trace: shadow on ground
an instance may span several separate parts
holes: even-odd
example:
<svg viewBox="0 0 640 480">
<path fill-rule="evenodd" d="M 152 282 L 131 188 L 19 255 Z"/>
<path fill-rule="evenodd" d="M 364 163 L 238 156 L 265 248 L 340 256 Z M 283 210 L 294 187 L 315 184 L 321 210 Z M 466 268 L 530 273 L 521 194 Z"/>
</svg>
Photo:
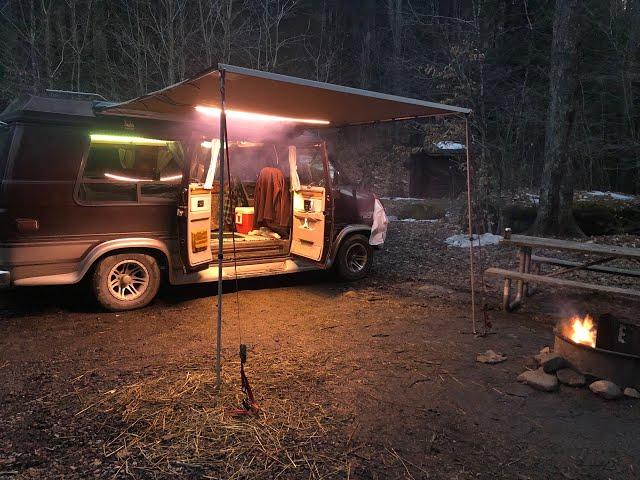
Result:
<svg viewBox="0 0 640 480">
<path fill-rule="evenodd" d="M 72 285 L 15 288 L 0 294 L 0 318 L 18 318 L 31 315 L 55 313 L 60 310 L 72 313 L 101 313 L 105 310 L 94 300 L 90 287 L 86 282 Z M 284 288 L 299 287 L 312 292 L 316 295 L 331 297 L 340 294 L 343 288 L 358 287 L 359 283 L 349 284 L 340 281 L 330 272 L 320 271 L 248 279 L 232 280 L 223 282 L 223 293 L 228 294 L 237 292 L 268 290 Z M 175 306 L 190 300 L 217 295 L 217 282 L 175 286 L 171 285 L 163 285 L 154 303 L 166 304 Z"/>
</svg>

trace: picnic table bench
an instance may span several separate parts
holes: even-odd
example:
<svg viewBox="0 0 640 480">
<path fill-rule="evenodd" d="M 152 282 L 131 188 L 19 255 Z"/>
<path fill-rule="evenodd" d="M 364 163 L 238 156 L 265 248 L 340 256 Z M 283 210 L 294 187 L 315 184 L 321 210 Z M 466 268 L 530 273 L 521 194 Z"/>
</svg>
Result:
<svg viewBox="0 0 640 480">
<path fill-rule="evenodd" d="M 503 298 L 502 305 L 507 312 L 520 307 L 525 297 L 533 294 L 537 288 L 531 285 L 543 283 L 561 287 L 568 287 L 617 294 L 640 297 L 640 290 L 601 285 L 580 281 L 558 278 L 561 275 L 581 270 L 586 270 L 609 274 L 636 277 L 640 277 L 640 270 L 627 269 L 602 265 L 608 262 L 621 258 L 632 259 L 640 262 L 640 248 L 636 248 L 570 241 L 565 240 L 521 235 L 513 235 L 507 230 L 504 238 L 499 244 L 513 246 L 518 249 L 519 261 L 518 271 L 496 268 L 488 268 L 484 273 L 504 278 Z M 592 255 L 598 257 L 584 262 L 532 255 L 533 248 L 554 249 Z M 541 269 L 541 264 L 546 264 L 563 267 L 559 270 L 543 275 Z M 512 280 L 517 280 L 515 300 L 511 300 L 511 289 Z"/>
</svg>

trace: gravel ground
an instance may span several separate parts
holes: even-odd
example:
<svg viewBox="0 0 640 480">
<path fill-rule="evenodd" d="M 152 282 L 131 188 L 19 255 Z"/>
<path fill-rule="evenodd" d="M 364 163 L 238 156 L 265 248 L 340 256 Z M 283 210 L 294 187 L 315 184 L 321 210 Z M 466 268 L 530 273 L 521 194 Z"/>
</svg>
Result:
<svg viewBox="0 0 640 480">
<path fill-rule="evenodd" d="M 603 401 L 584 389 L 563 388 L 554 394 L 535 391 L 515 381 L 541 347 L 552 344 L 552 324 L 573 308 L 597 314 L 612 312 L 627 319 L 637 317 L 639 302 L 581 292 L 544 289 L 515 314 L 499 312 L 497 282 L 487 280 L 485 288 L 479 287 L 479 304 L 488 304 L 489 335 L 478 337 L 471 333 L 467 250 L 444 246 L 443 239 L 457 230 L 446 223 L 393 222 L 371 278 L 352 284 L 337 283 L 329 274 L 317 273 L 240 282 L 238 313 L 233 285 L 226 285 L 224 309 L 224 389 L 220 398 L 213 391 L 215 285 L 166 288 L 151 307 L 118 314 L 101 312 L 81 287 L 22 289 L 0 295 L 0 477 L 17 478 L 133 477 L 138 478 L 348 478 L 523 479 L 556 478 L 583 479 L 638 478 L 640 452 L 635 424 L 640 418 L 640 404 L 633 400 Z M 258 417 L 235 419 L 228 414 L 240 401 L 237 351 L 241 339 L 250 349 L 247 371 L 262 411 Z M 482 267 L 515 265 L 515 254 L 498 246 L 481 249 Z M 508 361 L 495 365 L 476 364 L 475 355 L 489 348 L 507 354 Z M 618 237 L 598 240 L 632 245 L 638 237 Z"/>
</svg>

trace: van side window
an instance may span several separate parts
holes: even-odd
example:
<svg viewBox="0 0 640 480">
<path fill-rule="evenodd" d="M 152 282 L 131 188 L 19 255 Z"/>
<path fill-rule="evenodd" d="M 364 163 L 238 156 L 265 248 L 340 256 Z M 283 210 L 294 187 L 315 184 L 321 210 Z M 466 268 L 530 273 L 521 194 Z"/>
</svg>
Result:
<svg viewBox="0 0 640 480">
<path fill-rule="evenodd" d="M 184 163 L 184 151 L 180 142 L 137 137 L 93 134 L 79 189 L 79 200 L 97 202 L 176 201 L 182 178 L 182 167 Z"/>
<path fill-rule="evenodd" d="M 78 171 L 87 144 L 85 136 L 77 127 L 33 124 L 25 124 L 23 128 L 17 157 L 9 167 L 12 180 L 29 181 L 42 181 L 49 182 L 56 181 L 70 182 L 77 178 Z"/>
</svg>

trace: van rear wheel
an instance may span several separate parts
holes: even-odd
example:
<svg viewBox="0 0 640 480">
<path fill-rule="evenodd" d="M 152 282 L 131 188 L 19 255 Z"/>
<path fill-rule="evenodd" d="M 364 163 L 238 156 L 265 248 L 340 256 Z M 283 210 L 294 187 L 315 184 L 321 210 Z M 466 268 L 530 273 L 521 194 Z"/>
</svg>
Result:
<svg viewBox="0 0 640 480">
<path fill-rule="evenodd" d="M 359 234 L 354 234 L 345 239 L 340 246 L 336 260 L 336 269 L 339 276 L 343 279 L 349 281 L 353 281 L 361 279 L 367 276 L 371 269 L 373 260 L 373 249 L 370 245 L 366 236 Z"/>
<path fill-rule="evenodd" d="M 160 271 L 157 261 L 151 256 L 138 253 L 125 253 L 104 257 L 96 266 L 92 280 L 92 287 L 95 297 L 102 306 L 108 310 L 115 311 L 129 310 L 143 307 L 149 304 L 157 294 L 160 283 Z"/>
</svg>

